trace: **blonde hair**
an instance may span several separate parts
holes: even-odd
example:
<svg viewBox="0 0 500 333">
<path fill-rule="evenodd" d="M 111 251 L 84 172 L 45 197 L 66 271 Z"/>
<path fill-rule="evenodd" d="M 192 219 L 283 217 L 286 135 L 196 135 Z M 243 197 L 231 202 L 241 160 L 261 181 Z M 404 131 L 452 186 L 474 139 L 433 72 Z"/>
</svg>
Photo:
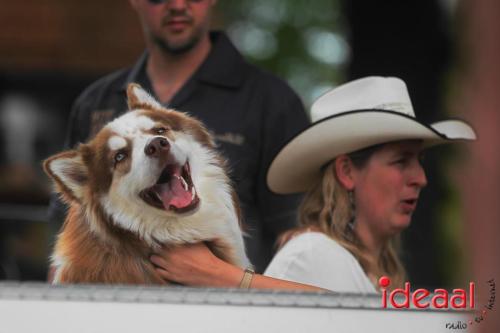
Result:
<svg viewBox="0 0 500 333">
<path fill-rule="evenodd" d="M 367 250 L 348 225 L 353 213 L 348 192 L 337 180 L 334 160 L 323 169 L 323 174 L 319 181 L 307 192 L 299 208 L 299 230 L 313 229 L 323 232 L 353 254 L 374 285 L 378 286 L 378 278 L 384 275 L 391 278 L 391 288 L 402 287 L 406 277 L 404 268 L 398 256 L 398 252 L 400 248 L 400 239 L 399 235 L 391 237 L 383 244 L 379 260 L 375 264 L 371 261 Z"/>
</svg>

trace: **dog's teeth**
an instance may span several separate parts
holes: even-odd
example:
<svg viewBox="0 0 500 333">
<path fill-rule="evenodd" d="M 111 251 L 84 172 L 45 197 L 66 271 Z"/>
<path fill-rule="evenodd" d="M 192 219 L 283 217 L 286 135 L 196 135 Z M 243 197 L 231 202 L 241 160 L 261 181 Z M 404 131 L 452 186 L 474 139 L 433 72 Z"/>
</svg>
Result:
<svg viewBox="0 0 500 333">
<path fill-rule="evenodd" d="M 187 191 L 188 189 L 188 185 L 184 178 L 183 177 L 179 177 L 182 183 L 185 190 Z"/>
<path fill-rule="evenodd" d="M 157 192 L 153 192 L 156 198 L 161 202 L 162 202 L 162 200 Z"/>
<path fill-rule="evenodd" d="M 196 192 L 195 188 L 193 187 L 191 191 L 192 193 L 191 201 L 192 200 L 195 198 Z"/>
</svg>

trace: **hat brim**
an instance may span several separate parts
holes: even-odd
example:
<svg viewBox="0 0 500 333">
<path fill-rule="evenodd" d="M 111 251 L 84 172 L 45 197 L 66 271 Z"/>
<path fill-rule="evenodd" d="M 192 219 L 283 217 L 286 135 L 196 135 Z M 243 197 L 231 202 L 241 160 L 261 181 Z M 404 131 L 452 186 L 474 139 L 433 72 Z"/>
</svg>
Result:
<svg viewBox="0 0 500 333">
<path fill-rule="evenodd" d="M 414 118 L 394 111 L 369 109 L 371 110 L 356 110 L 335 115 L 314 123 L 289 141 L 281 150 L 270 165 L 267 175 L 267 184 L 270 190 L 279 194 L 287 194 L 307 191 L 321 176 L 321 167 L 339 155 L 351 152 L 374 145 L 394 141 L 418 139 L 424 141 L 424 145 L 428 146 L 458 141 L 474 140 L 476 137 L 473 129 L 465 122 L 458 120 L 449 120 L 427 125 L 420 122 Z"/>
</svg>

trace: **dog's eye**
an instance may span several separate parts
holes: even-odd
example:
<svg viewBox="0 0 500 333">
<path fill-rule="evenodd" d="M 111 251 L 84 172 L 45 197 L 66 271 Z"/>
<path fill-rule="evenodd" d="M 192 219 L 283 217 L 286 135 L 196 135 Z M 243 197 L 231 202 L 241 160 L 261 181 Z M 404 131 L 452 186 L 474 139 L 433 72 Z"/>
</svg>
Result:
<svg viewBox="0 0 500 333">
<path fill-rule="evenodd" d="M 119 152 L 115 154 L 114 158 L 115 162 L 118 162 L 116 163 L 123 161 L 127 156 L 127 154 L 123 152 Z"/>
<path fill-rule="evenodd" d="M 163 127 L 158 127 L 160 128 L 155 128 L 154 130 L 155 134 L 162 135 L 166 133 L 167 129 Z"/>
</svg>

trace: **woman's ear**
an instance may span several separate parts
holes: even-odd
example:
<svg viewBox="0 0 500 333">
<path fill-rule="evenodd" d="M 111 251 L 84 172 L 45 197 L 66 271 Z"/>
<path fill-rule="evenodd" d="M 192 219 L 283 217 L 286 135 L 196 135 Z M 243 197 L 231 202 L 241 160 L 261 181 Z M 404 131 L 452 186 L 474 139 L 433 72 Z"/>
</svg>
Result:
<svg viewBox="0 0 500 333">
<path fill-rule="evenodd" d="M 337 178 L 340 183 L 346 190 L 350 191 L 354 189 L 354 167 L 351 160 L 346 154 L 338 156 L 335 160 L 335 169 Z"/>
</svg>

